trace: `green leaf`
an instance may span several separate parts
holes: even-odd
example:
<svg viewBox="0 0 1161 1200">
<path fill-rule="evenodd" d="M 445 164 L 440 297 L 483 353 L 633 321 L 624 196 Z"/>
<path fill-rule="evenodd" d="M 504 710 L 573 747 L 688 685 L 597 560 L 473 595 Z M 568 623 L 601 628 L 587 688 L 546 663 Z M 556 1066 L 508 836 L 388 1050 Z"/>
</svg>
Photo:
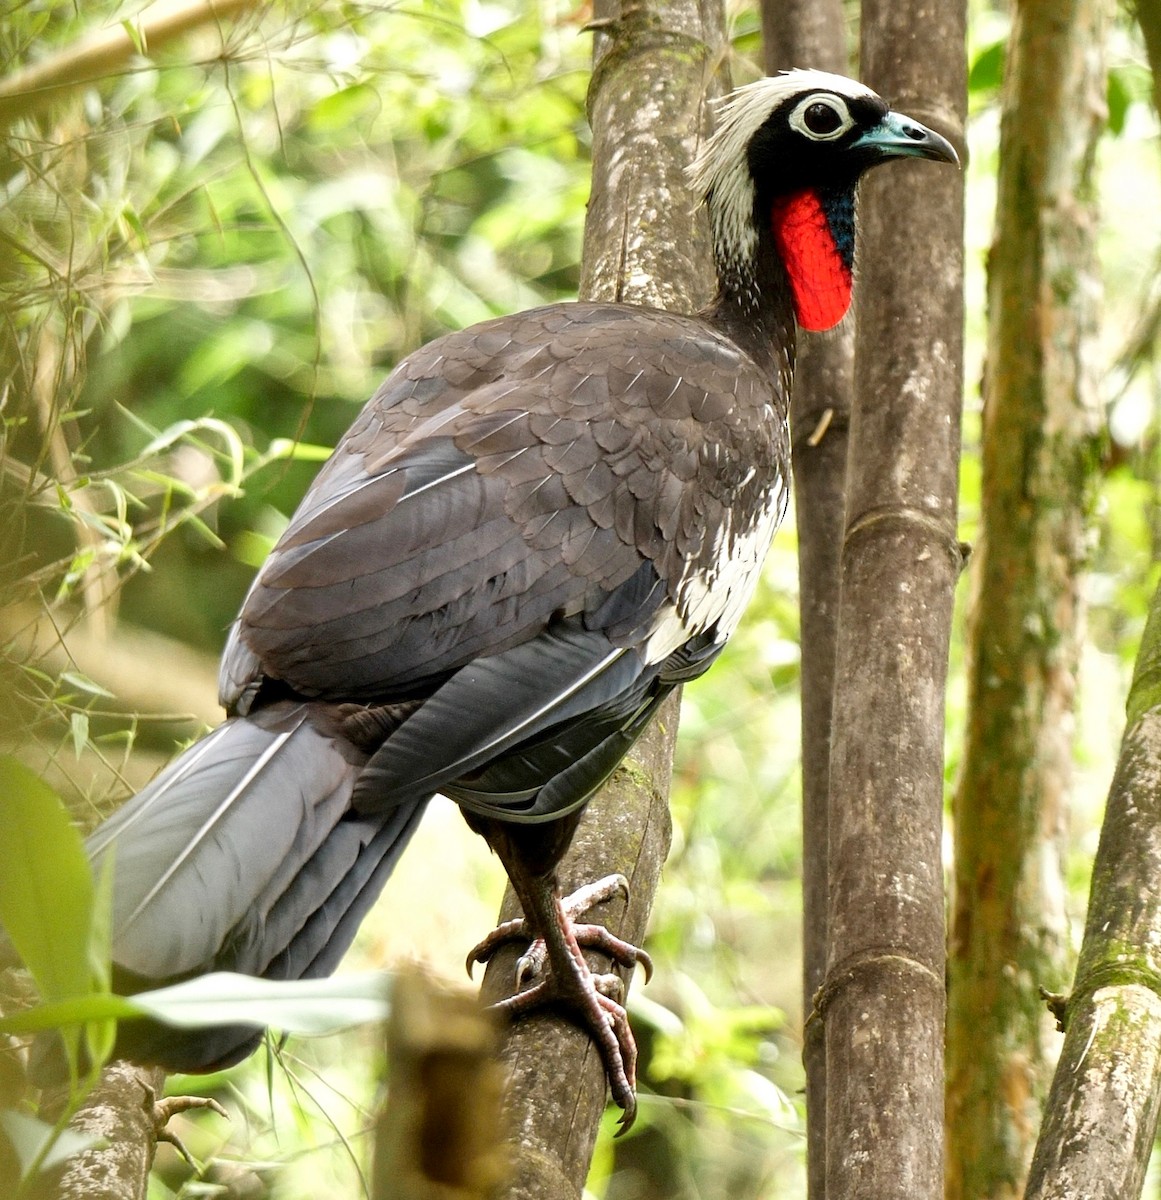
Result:
<svg viewBox="0 0 1161 1200">
<path fill-rule="evenodd" d="M 15 759 L 5 755 L 0 758 L 0 803 L 4 812 L 0 825 L 0 920 L 46 1000 L 53 1001 L 84 995 L 93 989 L 89 944 L 93 910 L 93 878 L 80 836 L 70 822 L 61 802 L 49 786 Z"/>
<path fill-rule="evenodd" d="M 69 684 L 88 694 L 108 699 L 115 699 L 114 694 L 80 673 L 71 671 L 65 671 L 60 674 L 61 681 Z"/>
<path fill-rule="evenodd" d="M 387 977 L 378 971 L 316 980 L 270 981 L 232 973 L 220 972 L 192 979 L 173 986 L 134 995 L 132 1005 L 161 1021 L 182 1028 L 195 1028 L 211 1025 L 236 1023 L 271 1025 L 283 1031 L 304 1034 L 324 1034 L 357 1025 L 385 1020 L 388 1014 Z"/>
<path fill-rule="evenodd" d="M 28 1115 L 14 1110 L 1 1110 L 0 1125 L 19 1159 L 23 1179 L 35 1165 L 41 1171 L 49 1170 L 73 1155 L 100 1144 L 102 1139 L 93 1135 L 84 1135 L 71 1129 L 57 1130 L 52 1126 Z"/>
<path fill-rule="evenodd" d="M 89 733 L 89 720 L 87 714 L 82 712 L 73 712 L 70 717 L 70 730 L 76 758 L 80 759 L 88 743 Z"/>
<path fill-rule="evenodd" d="M 999 88 L 1002 82 L 1006 52 L 1006 40 L 999 40 L 982 49 L 971 65 L 968 82 L 969 90 L 973 92 L 994 90 Z"/>
<path fill-rule="evenodd" d="M 137 53 L 143 57 L 148 53 L 143 30 L 130 19 L 124 19 L 120 23 L 123 30 L 133 45 Z"/>
<path fill-rule="evenodd" d="M 333 447 L 302 442 L 286 438 L 276 438 L 271 442 L 267 455 L 268 459 L 288 459 L 292 461 L 313 462 L 323 462 L 330 458 L 333 452 Z"/>
<path fill-rule="evenodd" d="M 382 106 L 381 98 L 373 87 L 359 83 L 324 96 L 310 108 L 308 118 L 308 125 L 316 131 L 324 132 L 345 129 L 365 114 Z"/>
<path fill-rule="evenodd" d="M 238 974 L 219 972 L 129 997 L 102 992 L 44 1004 L 0 1020 L 0 1032 L 21 1035 L 83 1024 L 147 1017 L 184 1029 L 236 1023 L 275 1027 L 286 1032 L 317 1035 L 367 1023 L 385 1020 L 388 1014 L 388 977 L 378 971 L 317 980 L 271 981 Z"/>
<path fill-rule="evenodd" d="M 1114 68 L 1108 72 L 1107 84 L 1108 129 L 1114 135 L 1120 135 L 1124 129 L 1127 112 L 1134 98 L 1122 72 Z"/>
<path fill-rule="evenodd" d="M 133 1000 L 107 992 L 93 992 L 86 995 L 40 1005 L 0 1019 L 0 1033 L 19 1035 L 33 1034 L 55 1029 L 63 1029 L 84 1024 L 142 1017 L 149 1014 Z"/>
</svg>

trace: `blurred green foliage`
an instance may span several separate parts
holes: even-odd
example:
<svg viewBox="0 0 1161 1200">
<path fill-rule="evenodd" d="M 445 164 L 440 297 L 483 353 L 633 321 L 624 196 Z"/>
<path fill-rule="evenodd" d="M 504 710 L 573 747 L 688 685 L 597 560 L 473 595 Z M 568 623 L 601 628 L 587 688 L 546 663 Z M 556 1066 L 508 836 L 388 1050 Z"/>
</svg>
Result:
<svg viewBox="0 0 1161 1200">
<path fill-rule="evenodd" d="M 78 796 L 103 801 L 130 768 L 123 742 L 153 727 L 118 716 L 105 679 L 50 664 L 22 635 L 46 613 L 64 631 L 88 623 L 147 627 L 215 655 L 251 577 L 325 454 L 387 371 L 410 349 L 450 328 L 575 293 L 588 171 L 586 12 L 549 0 L 419 0 L 270 7 L 163 47 L 49 111 L 11 124 L 0 154 L 0 640 L 5 648 L 0 738 L 26 759 L 56 764 Z M 747 621 L 712 673 L 687 690 L 673 804 L 677 830 L 650 937 L 659 973 L 631 1002 L 643 1051 L 642 1116 L 630 1138 L 601 1141 L 590 1184 L 594 1196 L 710 1199 L 801 1195 L 797 613 L 793 521 L 786 523 Z M 1099 354 L 1108 365 L 1108 462 L 1091 543 L 1090 630 L 1079 709 L 1078 782 L 1070 844 L 1071 915 L 1078 920 L 1130 664 L 1154 584 L 1161 517 L 1161 386 L 1154 340 L 1161 170 L 1142 54 L 1128 24 L 1114 34 L 1109 137 L 1102 149 L 1106 318 Z M 273 1062 L 171 1087 L 223 1096 L 242 1116 L 227 1130 L 213 1117 L 190 1119 L 181 1134 L 205 1166 L 198 1172 L 163 1154 L 152 1187 L 157 1198 L 267 1180 L 277 1196 L 359 1195 L 378 1055 L 375 1033 L 272 1048 Z M 1006 8 L 973 3 L 967 379 L 961 534 L 976 536 L 984 260 L 990 235 Z M 0 23 L 0 62 L 37 62 L 133 12 L 112 0 L 80 6 L 60 0 L 17 0 Z M 479 931 L 456 922 L 483 872 L 451 847 L 439 869 L 454 962 Z M 948 781 L 955 778 L 963 720 L 962 632 L 957 632 L 948 713 Z M 750 9 L 735 17 L 736 79 L 753 74 L 758 20 Z M 381 960 L 390 912 L 359 941 L 364 963 Z"/>
</svg>

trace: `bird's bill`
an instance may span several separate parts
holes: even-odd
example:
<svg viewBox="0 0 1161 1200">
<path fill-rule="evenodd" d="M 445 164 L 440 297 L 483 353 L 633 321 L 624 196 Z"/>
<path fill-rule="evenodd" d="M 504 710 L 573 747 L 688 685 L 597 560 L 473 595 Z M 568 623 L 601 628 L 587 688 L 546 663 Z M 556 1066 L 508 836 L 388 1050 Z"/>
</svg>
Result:
<svg viewBox="0 0 1161 1200">
<path fill-rule="evenodd" d="M 872 150 L 884 158 L 904 156 L 925 158 L 959 165 L 959 158 L 954 148 L 944 137 L 904 114 L 889 111 L 875 127 L 869 130 L 854 142 L 852 148 Z"/>
</svg>

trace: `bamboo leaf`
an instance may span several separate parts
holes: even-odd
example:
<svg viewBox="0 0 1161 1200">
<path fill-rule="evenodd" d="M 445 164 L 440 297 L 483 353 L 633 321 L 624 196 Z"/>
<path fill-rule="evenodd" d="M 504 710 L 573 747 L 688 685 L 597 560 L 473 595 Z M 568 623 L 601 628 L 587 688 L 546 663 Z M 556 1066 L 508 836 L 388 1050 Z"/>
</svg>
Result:
<svg viewBox="0 0 1161 1200">
<path fill-rule="evenodd" d="M 0 1126 L 13 1148 L 19 1161 L 22 1180 L 35 1165 L 42 1171 L 49 1170 L 73 1155 L 97 1145 L 101 1139 L 81 1134 L 71 1129 L 60 1130 L 27 1114 L 12 1110 L 2 1110 L 0 1114 Z"/>
<path fill-rule="evenodd" d="M 347 975 L 325 979 L 284 982 L 258 979 L 249 976 L 220 972 L 192 979 L 174 986 L 135 995 L 132 1003 L 143 1012 L 170 1025 L 188 1029 L 218 1024 L 243 1023 L 274 1026 L 282 1031 L 305 1034 L 325 1034 L 356 1025 L 385 1020 L 388 1012 L 387 978 L 380 972 Z"/>
<path fill-rule="evenodd" d="M 378 972 L 355 974 L 317 980 L 271 981 L 221 971 L 127 998 L 102 991 L 44 1004 L 0 1020 L 0 1033 L 27 1034 L 77 1025 L 148 1017 L 179 1028 L 200 1028 L 223 1024 L 270 1025 L 287 1032 L 319 1036 L 362 1024 L 385 1020 L 388 1013 L 388 977 Z"/>
<path fill-rule="evenodd" d="M 0 826 L 0 920 L 46 1000 L 54 1001 L 82 995 L 92 990 L 89 947 L 94 895 L 93 879 L 80 836 L 70 822 L 58 797 L 45 783 L 13 757 L 0 756 L 0 802 L 4 808 Z"/>
</svg>

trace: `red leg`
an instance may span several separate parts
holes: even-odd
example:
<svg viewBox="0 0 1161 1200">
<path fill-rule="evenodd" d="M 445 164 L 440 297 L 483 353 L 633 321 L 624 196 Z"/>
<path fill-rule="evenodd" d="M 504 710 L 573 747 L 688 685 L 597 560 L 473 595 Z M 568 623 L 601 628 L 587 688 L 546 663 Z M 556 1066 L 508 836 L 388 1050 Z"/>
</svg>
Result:
<svg viewBox="0 0 1161 1200">
<path fill-rule="evenodd" d="M 620 1122 L 622 1132 L 630 1127 L 636 1114 L 635 1077 L 637 1050 L 624 1007 L 608 993 L 621 990 L 618 976 L 594 975 L 584 958 L 582 946 L 600 949 L 624 967 L 640 962 L 649 973 L 652 965 L 646 954 L 598 925 L 575 925 L 574 915 L 628 887 L 622 876 L 612 876 L 580 890 L 564 901 L 557 893 L 552 876 L 537 876 L 509 869 L 509 874 L 525 912 L 524 920 L 504 923 L 474 949 L 468 964 L 489 959 L 500 946 L 535 931 L 540 935 L 517 967 L 517 987 L 534 973 L 542 976 L 537 982 L 494 1007 L 514 1017 L 549 1004 L 562 1004 L 589 1031 L 602 1056 L 614 1102 L 624 1110 Z"/>
<path fill-rule="evenodd" d="M 560 900 L 566 918 L 573 923 L 573 932 L 580 947 L 604 953 L 621 967 L 632 968 L 640 962 L 647 982 L 652 978 L 653 966 L 650 956 L 643 950 L 617 937 L 602 925 L 586 923 L 577 924 L 575 920 L 597 904 L 619 894 L 628 897 L 628 884 L 623 875 L 610 875 L 580 888 Z M 542 973 L 547 956 L 547 948 L 543 937 L 533 936 L 523 918 L 517 918 L 503 923 L 488 934 L 468 955 L 466 966 L 470 977 L 475 963 L 487 963 L 500 948 L 514 941 L 529 941 L 530 945 L 516 964 L 516 985 L 521 987 Z"/>
</svg>

